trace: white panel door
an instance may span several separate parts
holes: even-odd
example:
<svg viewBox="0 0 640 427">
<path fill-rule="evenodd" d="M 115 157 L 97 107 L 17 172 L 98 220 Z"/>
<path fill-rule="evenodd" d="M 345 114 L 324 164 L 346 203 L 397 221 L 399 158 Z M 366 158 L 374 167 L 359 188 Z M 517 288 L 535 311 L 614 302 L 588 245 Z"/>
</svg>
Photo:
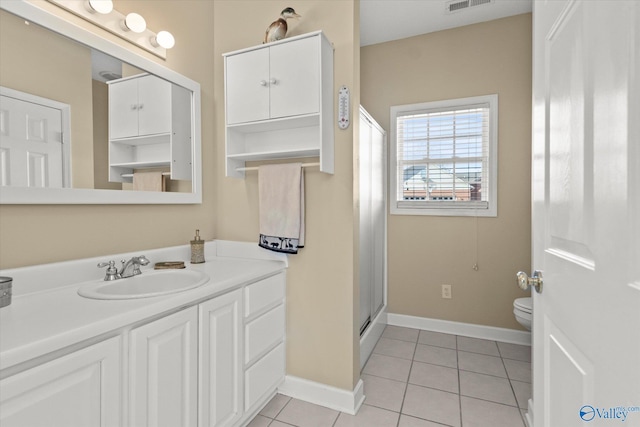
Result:
<svg viewBox="0 0 640 427">
<path fill-rule="evenodd" d="M 197 307 L 191 307 L 130 331 L 129 361 L 130 365 L 129 380 L 129 426 L 195 427 L 197 423 L 197 383 L 198 379 L 197 362 Z"/>
<path fill-rule="evenodd" d="M 89 427 L 96 426 L 108 427 L 122 425 L 121 412 L 121 352 L 120 337 L 115 337 L 7 378 L 0 381 L 0 424 L 4 427 Z"/>
<path fill-rule="evenodd" d="M 16 98 L 2 95 L 0 99 L 0 185 L 18 187 L 55 188 L 63 187 L 63 157 L 64 151 L 62 135 L 62 114 L 61 110 L 36 103 L 24 101 Z"/>
<path fill-rule="evenodd" d="M 533 357 L 533 419 L 535 427 L 565 427 L 591 425 L 640 425 L 640 175 L 639 171 L 640 109 L 640 2 L 566 1 L 534 1 L 533 268 L 542 271 L 544 281 L 541 293 L 534 292 Z"/>
<path fill-rule="evenodd" d="M 200 330 L 199 339 L 200 347 L 199 375 L 200 379 L 199 412 L 199 427 L 215 427 L 229 426 L 236 422 L 242 414 L 241 359 L 241 307 L 242 291 L 238 290 L 205 302 L 199 306 Z"/>
<path fill-rule="evenodd" d="M 226 118 L 227 124 L 234 124 L 269 119 L 269 48 L 264 48 L 227 57 L 225 62 L 226 100 Z"/>
<path fill-rule="evenodd" d="M 316 36 L 270 47 L 270 118 L 276 118 L 315 113 L 319 113 L 320 93 L 320 36 Z"/>
</svg>

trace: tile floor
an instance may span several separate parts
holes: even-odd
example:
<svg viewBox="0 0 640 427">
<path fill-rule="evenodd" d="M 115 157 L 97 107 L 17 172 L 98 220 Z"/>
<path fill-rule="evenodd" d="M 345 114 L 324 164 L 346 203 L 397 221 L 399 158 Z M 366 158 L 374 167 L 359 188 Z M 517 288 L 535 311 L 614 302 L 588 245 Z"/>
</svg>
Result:
<svg viewBox="0 0 640 427">
<path fill-rule="evenodd" d="M 355 417 L 350 415 L 277 394 L 247 427 L 444 427 L 525 427 L 523 418 L 531 392 L 531 358 L 530 347 L 393 326 L 387 326 L 362 373 L 364 384 L 365 402 Z"/>
</svg>

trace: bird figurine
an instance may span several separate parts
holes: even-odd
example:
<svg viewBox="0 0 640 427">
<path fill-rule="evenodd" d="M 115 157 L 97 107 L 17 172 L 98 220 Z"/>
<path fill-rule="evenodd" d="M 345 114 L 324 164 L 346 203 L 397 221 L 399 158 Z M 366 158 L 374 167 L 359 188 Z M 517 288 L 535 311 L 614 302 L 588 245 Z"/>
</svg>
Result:
<svg viewBox="0 0 640 427">
<path fill-rule="evenodd" d="M 292 18 L 298 18 L 301 16 L 296 13 L 294 9 L 290 7 L 286 7 L 281 13 L 279 19 L 270 24 L 265 33 L 264 43 L 267 43 L 283 39 L 285 37 L 288 28 L 287 19 Z"/>
</svg>

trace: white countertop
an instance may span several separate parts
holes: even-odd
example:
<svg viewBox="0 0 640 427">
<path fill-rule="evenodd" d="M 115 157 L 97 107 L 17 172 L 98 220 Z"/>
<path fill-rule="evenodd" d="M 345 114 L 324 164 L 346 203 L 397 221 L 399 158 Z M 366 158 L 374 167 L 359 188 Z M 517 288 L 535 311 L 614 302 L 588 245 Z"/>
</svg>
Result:
<svg viewBox="0 0 640 427">
<path fill-rule="evenodd" d="M 278 273 L 286 269 L 286 258 L 266 254 L 262 259 L 240 258 L 241 254 L 251 256 L 257 254 L 260 258 L 263 254 L 252 247 L 248 251 L 232 242 L 232 250 L 221 256 L 214 243 L 205 247 L 206 262 L 202 264 L 190 264 L 188 258 L 177 259 L 175 254 L 188 254 L 188 246 L 168 249 L 172 258 L 163 258 L 163 250 L 139 251 L 144 254 L 151 253 L 149 266 L 142 268 L 143 273 L 151 269 L 154 263 L 160 261 L 185 260 L 186 268 L 206 272 L 210 278 L 209 282 L 195 289 L 163 296 L 123 300 L 100 300 L 84 298 L 76 293 L 83 282 L 65 286 L 58 284 L 54 288 L 34 291 L 24 294 L 17 292 L 9 306 L 0 309 L 0 371 L 5 369 L 96 337 L 115 332 L 130 325 L 188 306 Z M 58 264 L 68 268 L 73 267 L 76 262 L 95 265 L 95 258 Z M 18 269 L 3 271 L 1 275 L 15 274 Z M 14 277 L 14 289 L 19 285 Z M 84 281 L 96 280 L 93 276 Z M 97 274 L 104 274 L 101 269 Z"/>
</svg>

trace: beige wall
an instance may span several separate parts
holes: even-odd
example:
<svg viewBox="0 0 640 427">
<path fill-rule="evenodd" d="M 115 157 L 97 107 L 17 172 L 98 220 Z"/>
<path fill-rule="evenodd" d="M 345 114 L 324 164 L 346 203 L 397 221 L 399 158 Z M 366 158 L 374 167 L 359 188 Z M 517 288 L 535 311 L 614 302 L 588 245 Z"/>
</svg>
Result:
<svg viewBox="0 0 640 427">
<path fill-rule="evenodd" d="M 354 255 L 353 248 L 353 127 L 344 132 L 335 127 L 335 175 L 325 175 L 312 168 L 306 171 L 306 247 L 297 255 L 290 257 L 287 298 L 287 374 L 296 376 L 342 388 L 352 390 L 359 375 L 357 338 L 354 303 L 358 299 L 353 284 Z M 245 180 L 224 178 L 224 118 L 223 53 L 260 44 L 267 26 L 277 17 L 284 6 L 292 7 L 303 17 L 298 21 L 290 21 L 290 36 L 322 29 L 335 48 L 334 61 L 334 94 L 341 84 L 347 84 L 356 95 L 358 42 L 354 40 L 359 30 L 354 23 L 358 17 L 357 6 L 353 1 L 299 0 L 286 2 L 257 0 L 251 1 L 234 0 L 230 1 L 215 1 L 214 21 L 215 37 L 212 50 L 215 61 L 215 91 L 217 150 L 217 184 L 216 234 L 218 238 L 258 242 L 258 224 L 257 174 L 249 172 Z"/>
<path fill-rule="evenodd" d="M 93 161 L 94 181 L 94 188 L 99 189 L 105 189 L 122 190 L 122 183 L 116 182 L 109 182 L 108 139 L 108 88 L 107 84 L 96 80 L 92 80 L 92 97 L 93 103 L 92 107 L 93 129 L 93 149 L 94 157 Z"/>
<path fill-rule="evenodd" d="M 499 97 L 499 125 L 498 218 L 484 218 L 415 216 L 390 215 L 388 226 L 389 281 L 389 312 L 402 314 L 516 329 L 521 329 L 513 315 L 513 299 L 527 295 L 516 287 L 515 274 L 518 270 L 530 270 L 530 230 L 531 52 L 531 13 L 498 20 L 362 48 L 361 53 L 361 90 L 362 104 L 385 129 L 389 129 L 389 106 L 497 93 Z M 441 284 L 452 284 L 453 299 L 441 299 Z M 479 268 L 477 272 L 472 267 L 477 261 Z"/>
<path fill-rule="evenodd" d="M 93 188 L 93 158 L 91 100 L 92 87 L 90 50 L 86 47 L 54 34 L 36 25 L 25 25 L 24 20 L 4 11 L 0 11 L 0 49 L 2 56 L 0 63 L 0 85 L 17 90 L 49 99 L 69 105 L 71 113 L 71 139 L 72 143 L 71 160 L 73 166 L 71 180 L 74 188 Z"/>
</svg>

